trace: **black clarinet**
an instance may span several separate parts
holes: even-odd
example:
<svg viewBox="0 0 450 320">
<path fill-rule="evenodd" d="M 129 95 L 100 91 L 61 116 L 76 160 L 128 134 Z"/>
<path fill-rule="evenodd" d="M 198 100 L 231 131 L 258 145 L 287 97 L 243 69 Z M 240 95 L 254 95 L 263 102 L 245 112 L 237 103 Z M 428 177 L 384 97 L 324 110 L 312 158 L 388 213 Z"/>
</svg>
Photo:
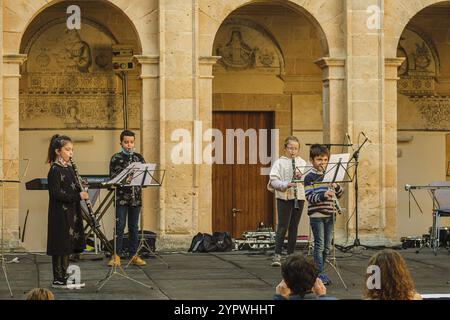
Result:
<svg viewBox="0 0 450 320">
<path fill-rule="evenodd" d="M 135 194 L 135 190 L 134 186 L 131 186 L 132 196 L 132 205 L 135 205 L 135 198 L 136 198 Z M 129 151 L 129 164 L 133 163 L 133 156 L 134 150 L 132 149 L 130 150 Z M 132 181 L 133 177 L 133 171 L 128 178 L 127 182 L 129 185 Z"/>
<path fill-rule="evenodd" d="M 84 219 L 89 225 L 93 231 L 103 244 L 107 250 L 112 254 L 114 250 L 113 248 L 104 234 L 98 229 L 99 225 L 95 217 L 94 213 L 90 199 L 84 199 L 85 202 L 88 209 L 88 215 L 81 209 L 81 213 Z M 81 177 L 79 174 L 77 167 L 74 162 L 72 158 L 70 158 L 70 162 L 74 171 L 78 186 L 82 191 L 87 192 L 83 185 Z"/>
<path fill-rule="evenodd" d="M 294 198 L 295 196 L 294 203 L 294 207 L 295 209 L 299 209 L 298 193 L 297 189 L 297 185 L 296 185 L 292 188 L 294 188 Z M 291 182 L 297 183 L 296 182 L 296 177 L 295 179 L 296 171 L 296 165 L 295 158 L 296 157 L 292 158 L 292 162 L 293 174 Z"/>
</svg>

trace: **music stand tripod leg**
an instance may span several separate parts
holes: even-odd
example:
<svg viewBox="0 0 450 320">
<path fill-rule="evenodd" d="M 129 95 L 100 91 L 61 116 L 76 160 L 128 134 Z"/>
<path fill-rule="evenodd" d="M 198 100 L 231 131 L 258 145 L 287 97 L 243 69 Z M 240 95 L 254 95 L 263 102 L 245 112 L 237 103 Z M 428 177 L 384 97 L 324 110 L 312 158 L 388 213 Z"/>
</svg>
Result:
<svg viewBox="0 0 450 320">
<path fill-rule="evenodd" d="M 119 275 L 122 277 L 141 285 L 145 287 L 153 290 L 153 287 L 145 284 L 128 276 L 125 271 L 121 266 L 114 263 L 112 267 L 110 267 L 110 269 L 104 279 L 99 280 L 96 285 L 100 285 L 97 289 L 96 291 L 99 292 L 106 284 L 115 274 Z M 116 242 L 117 237 L 116 226 L 114 228 L 114 234 L 113 257 L 118 254 L 117 253 Z M 116 188 L 115 191 L 114 199 L 116 199 Z M 121 273 L 117 271 L 117 268 L 120 268 Z M 117 217 L 116 215 L 116 219 L 117 221 Z M 116 203 L 116 201 L 113 202 Z"/>
<path fill-rule="evenodd" d="M 1 245 L 0 257 L 2 269 L 10 294 L 11 299 L 13 296 L 12 290 L 9 281 L 7 273 L 6 260 L 4 256 L 4 232 L 5 234 L 4 221 L 4 182 L 2 181 L 0 182 L 2 191 L 1 206 L 1 224 L 2 222 L 1 229 L 1 234 L 2 232 L 0 247 Z"/>
<path fill-rule="evenodd" d="M 335 213 L 333 213 L 333 229 L 332 233 L 333 249 L 332 247 L 333 255 L 332 260 L 334 261 L 334 265 L 330 260 L 327 259 L 326 261 L 333 269 L 338 276 L 343 285 L 346 291 L 347 290 L 348 292 L 348 288 L 346 284 L 341 275 L 337 265 L 336 254 L 335 234 Z"/>
<path fill-rule="evenodd" d="M 5 279 L 6 282 L 9 290 L 10 296 L 12 299 L 13 295 L 12 290 L 10 285 L 7 273 L 6 262 L 2 254 L 1 259 L 2 269 Z"/>
<path fill-rule="evenodd" d="M 143 215 L 143 211 L 141 208 L 140 215 L 141 213 L 140 221 L 141 235 L 138 247 L 136 253 L 138 256 L 144 247 L 149 253 L 150 255 L 155 257 L 160 260 L 163 264 L 167 266 L 167 268 L 170 268 L 169 264 L 165 262 L 163 258 L 156 254 L 147 244 L 144 237 Z M 128 268 L 131 263 L 132 259 L 130 259 L 127 264 L 125 268 L 126 269 Z"/>
</svg>

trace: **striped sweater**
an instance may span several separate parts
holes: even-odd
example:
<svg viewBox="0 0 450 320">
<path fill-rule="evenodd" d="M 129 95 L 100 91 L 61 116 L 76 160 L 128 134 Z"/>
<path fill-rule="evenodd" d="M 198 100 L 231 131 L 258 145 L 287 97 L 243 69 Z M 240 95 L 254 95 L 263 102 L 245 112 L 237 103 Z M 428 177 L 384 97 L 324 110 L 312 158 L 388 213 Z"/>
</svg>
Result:
<svg viewBox="0 0 450 320">
<path fill-rule="evenodd" d="M 304 180 L 305 190 L 305 195 L 308 202 L 308 215 L 312 218 L 320 218 L 329 217 L 333 215 L 334 209 L 334 205 L 333 200 L 328 200 L 325 196 L 325 194 L 328 189 L 328 184 L 322 184 L 319 182 L 323 181 L 324 175 L 313 168 L 306 176 Z M 342 187 L 338 183 L 336 190 L 335 188 L 337 198 L 341 197 L 344 191 Z"/>
</svg>

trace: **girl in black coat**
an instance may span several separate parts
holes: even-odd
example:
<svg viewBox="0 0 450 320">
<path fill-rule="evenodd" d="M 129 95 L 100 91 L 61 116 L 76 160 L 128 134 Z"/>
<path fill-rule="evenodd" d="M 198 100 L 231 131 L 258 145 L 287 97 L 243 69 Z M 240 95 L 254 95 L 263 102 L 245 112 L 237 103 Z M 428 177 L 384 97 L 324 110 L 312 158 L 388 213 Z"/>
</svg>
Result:
<svg viewBox="0 0 450 320">
<path fill-rule="evenodd" d="M 78 186 L 74 170 L 70 164 L 70 160 L 73 155 L 73 144 L 70 138 L 66 136 L 54 135 L 51 140 L 48 152 L 48 162 L 51 166 L 48 175 L 49 200 L 47 254 L 52 256 L 53 276 L 54 276 L 53 287 L 64 288 L 68 288 L 67 281 L 68 277 L 67 270 L 69 263 L 69 255 L 82 252 L 85 247 L 84 231 L 82 218 L 80 201 L 89 198 L 87 192 L 82 192 Z"/>
</svg>

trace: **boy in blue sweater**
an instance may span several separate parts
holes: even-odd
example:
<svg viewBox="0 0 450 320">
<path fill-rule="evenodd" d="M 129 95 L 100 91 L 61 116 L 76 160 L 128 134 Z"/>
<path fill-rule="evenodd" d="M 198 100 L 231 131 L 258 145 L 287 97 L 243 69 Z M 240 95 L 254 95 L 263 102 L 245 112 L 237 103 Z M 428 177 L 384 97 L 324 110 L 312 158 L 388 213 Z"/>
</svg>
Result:
<svg viewBox="0 0 450 320">
<path fill-rule="evenodd" d="M 330 252 L 332 240 L 335 209 L 335 204 L 333 200 L 334 193 L 339 198 L 343 193 L 343 188 L 338 184 L 334 183 L 333 188 L 329 188 L 328 184 L 321 183 L 323 180 L 325 171 L 329 158 L 329 151 L 327 146 L 316 144 L 311 146 L 310 151 L 310 158 L 313 168 L 306 176 L 304 180 L 306 198 L 308 202 L 308 214 L 310 218 L 310 224 L 314 237 L 314 261 L 319 271 L 319 277 L 324 285 L 332 283 L 324 272 L 324 266 L 327 257 Z"/>
</svg>

